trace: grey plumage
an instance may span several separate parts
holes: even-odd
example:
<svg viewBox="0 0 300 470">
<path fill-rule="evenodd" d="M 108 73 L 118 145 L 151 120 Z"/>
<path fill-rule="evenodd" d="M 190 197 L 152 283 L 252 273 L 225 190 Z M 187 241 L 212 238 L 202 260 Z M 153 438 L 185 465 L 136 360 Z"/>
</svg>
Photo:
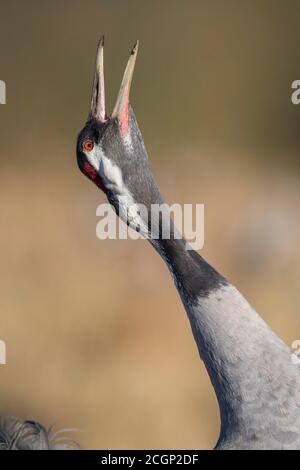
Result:
<svg viewBox="0 0 300 470">
<path fill-rule="evenodd" d="M 79 447 L 79 443 L 65 433 L 76 431 L 73 429 L 63 429 L 55 431 L 53 426 L 46 430 L 45 427 L 35 420 L 24 420 L 14 417 L 9 416 L 0 418 L 0 450 L 73 450 Z"/>
<path fill-rule="evenodd" d="M 194 337 L 216 393 L 220 409 L 221 429 L 216 449 L 300 449 L 300 371 L 298 366 L 292 362 L 291 351 L 252 308 L 238 290 L 212 267 L 195 251 L 187 249 L 185 240 L 178 240 L 168 212 L 164 212 L 163 216 L 172 227 L 169 239 L 152 237 L 153 229 L 143 214 L 136 218 L 137 224 L 147 227 L 147 237 L 167 265 L 189 318 Z M 77 146 L 77 161 L 82 172 L 105 192 L 109 201 L 123 220 L 129 224 L 128 214 L 134 204 L 144 204 L 151 214 L 151 204 L 159 204 L 163 202 L 162 196 L 149 167 L 147 152 L 133 111 L 129 105 L 129 93 L 134 63 L 131 57 L 125 73 L 118 100 L 118 113 L 99 121 L 95 109 L 78 137 Z M 103 77 L 103 61 L 97 61 L 97 75 Z M 103 60 L 103 42 L 100 46 L 100 55 Z M 94 93 L 104 93 L 104 87 L 100 91 L 94 88 Z M 120 202 L 123 196 L 122 207 Z"/>
<path fill-rule="evenodd" d="M 204 362 L 215 390 L 220 408 L 221 422 L 220 436 L 216 448 L 221 449 L 300 449 L 300 369 L 291 360 L 291 351 L 252 308 L 240 293 L 231 284 L 214 290 L 206 297 L 199 298 L 198 304 L 185 304 L 200 355 Z"/>
</svg>

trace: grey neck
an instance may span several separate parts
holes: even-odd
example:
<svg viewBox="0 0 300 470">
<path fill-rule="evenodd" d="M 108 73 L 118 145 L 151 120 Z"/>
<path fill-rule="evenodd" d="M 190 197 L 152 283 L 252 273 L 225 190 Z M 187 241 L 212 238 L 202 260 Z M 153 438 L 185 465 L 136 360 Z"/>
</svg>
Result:
<svg viewBox="0 0 300 470">
<path fill-rule="evenodd" d="M 290 361 L 290 351 L 248 303 L 241 294 L 208 264 L 199 254 L 192 250 L 186 250 L 186 241 L 172 238 L 169 240 L 157 240 L 152 243 L 168 266 L 188 315 L 195 340 L 201 357 L 204 362 L 217 396 L 220 409 L 221 423 L 220 443 L 230 435 L 248 435 L 252 428 L 258 430 L 261 426 L 261 403 L 269 402 L 270 393 L 274 398 L 277 393 L 278 383 L 286 374 L 289 381 Z M 270 367 L 274 360 L 281 365 L 276 373 L 270 372 Z"/>
</svg>

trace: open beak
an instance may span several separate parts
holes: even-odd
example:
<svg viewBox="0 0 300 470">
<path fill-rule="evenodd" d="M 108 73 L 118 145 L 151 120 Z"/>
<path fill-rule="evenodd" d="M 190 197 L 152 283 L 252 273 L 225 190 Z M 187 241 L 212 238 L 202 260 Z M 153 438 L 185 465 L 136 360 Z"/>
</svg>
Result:
<svg viewBox="0 0 300 470">
<path fill-rule="evenodd" d="M 126 67 L 121 85 L 118 96 L 111 118 L 118 120 L 121 131 L 123 135 L 128 133 L 129 105 L 129 98 L 131 85 L 138 49 L 138 41 L 137 41 L 131 52 L 131 54 Z M 107 118 L 105 110 L 105 99 L 104 76 L 103 49 L 104 51 L 104 37 L 103 35 L 99 42 L 96 59 L 96 64 L 90 111 L 90 117 L 94 117 L 103 123 L 107 121 Z"/>
</svg>

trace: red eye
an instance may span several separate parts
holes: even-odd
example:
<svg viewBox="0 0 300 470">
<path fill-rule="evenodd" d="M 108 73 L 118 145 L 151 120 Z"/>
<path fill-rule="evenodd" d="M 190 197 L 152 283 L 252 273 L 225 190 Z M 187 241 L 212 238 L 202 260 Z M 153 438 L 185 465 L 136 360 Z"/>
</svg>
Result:
<svg viewBox="0 0 300 470">
<path fill-rule="evenodd" d="M 94 146 L 94 144 L 92 140 L 88 139 L 83 142 L 83 148 L 84 150 L 89 152 L 93 150 Z"/>
</svg>

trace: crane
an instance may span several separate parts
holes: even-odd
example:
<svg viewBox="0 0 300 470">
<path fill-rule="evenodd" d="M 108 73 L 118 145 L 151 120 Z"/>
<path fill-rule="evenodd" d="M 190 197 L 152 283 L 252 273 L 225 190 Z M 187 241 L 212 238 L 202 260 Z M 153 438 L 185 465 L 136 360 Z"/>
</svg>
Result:
<svg viewBox="0 0 300 470">
<path fill-rule="evenodd" d="M 176 230 L 167 211 L 162 214 L 171 225 L 170 238 L 152 237 L 160 228 L 145 219 L 142 214 L 132 208 L 137 204 L 142 204 L 151 212 L 151 204 L 163 204 L 164 200 L 150 168 L 147 154 L 134 112 L 129 102 L 130 89 L 138 50 L 138 42 L 132 50 L 124 74 L 117 100 L 111 116 L 107 115 L 105 109 L 104 73 L 103 61 L 104 40 L 103 36 L 98 45 L 91 103 L 87 121 L 77 138 L 77 159 L 80 170 L 105 193 L 109 202 L 121 219 L 143 233 L 167 265 L 189 319 L 193 335 L 215 391 L 219 406 L 221 424 L 216 449 L 300 449 L 300 369 L 291 359 L 291 351 L 256 312 L 238 290 L 195 251 L 187 248 L 187 241 L 176 236 Z"/>
</svg>

